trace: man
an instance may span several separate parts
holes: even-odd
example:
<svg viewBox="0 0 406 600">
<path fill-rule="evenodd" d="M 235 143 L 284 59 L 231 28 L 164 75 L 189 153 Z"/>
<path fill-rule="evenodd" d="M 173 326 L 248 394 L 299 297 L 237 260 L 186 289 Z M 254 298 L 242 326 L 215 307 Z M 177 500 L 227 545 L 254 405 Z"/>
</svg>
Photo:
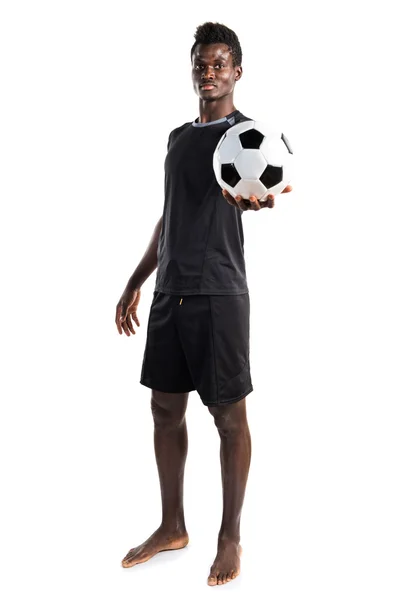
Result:
<svg viewBox="0 0 406 600">
<path fill-rule="evenodd" d="M 116 323 L 119 333 L 136 334 L 131 319 L 139 326 L 137 314 L 141 286 L 158 266 L 156 282 L 147 329 L 147 338 L 140 383 L 152 389 L 151 406 L 154 422 L 154 444 L 162 497 L 162 524 L 145 542 L 129 551 L 122 562 L 123 567 L 129 567 L 148 560 L 162 550 L 184 548 L 188 542 L 183 506 L 183 477 L 188 444 L 185 416 L 189 392 L 195 389 L 212 415 L 219 432 L 223 496 L 223 514 L 218 539 L 217 553 L 208 578 L 208 585 L 225 584 L 240 573 L 240 520 L 251 457 L 251 440 L 246 414 L 246 396 L 253 390 L 250 373 L 249 352 L 249 297 L 245 269 L 241 214 L 247 210 L 258 210 L 275 205 L 273 195 L 263 202 L 252 196 L 249 201 L 232 197 L 218 186 L 212 167 L 213 152 L 222 134 L 234 124 L 249 119 L 235 108 L 233 101 L 234 85 L 242 77 L 241 48 L 236 34 L 224 25 L 209 22 L 197 27 L 191 53 L 193 87 L 198 96 L 200 118 L 174 129 L 169 136 L 165 168 L 165 208 L 144 256 L 129 280 L 116 309 Z M 282 191 L 292 191 L 290 185 Z"/>
</svg>

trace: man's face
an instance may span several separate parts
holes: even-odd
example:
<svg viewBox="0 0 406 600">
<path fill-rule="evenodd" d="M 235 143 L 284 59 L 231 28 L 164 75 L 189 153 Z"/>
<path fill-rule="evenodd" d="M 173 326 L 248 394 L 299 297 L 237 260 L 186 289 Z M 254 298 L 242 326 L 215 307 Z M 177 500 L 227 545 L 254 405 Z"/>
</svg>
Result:
<svg viewBox="0 0 406 600">
<path fill-rule="evenodd" d="M 192 79 L 195 92 L 202 99 L 209 102 L 216 100 L 231 93 L 234 89 L 235 81 L 239 80 L 242 74 L 242 70 L 241 66 L 233 67 L 232 56 L 226 44 L 215 43 L 217 44 L 198 44 L 193 52 L 192 61 Z"/>
</svg>

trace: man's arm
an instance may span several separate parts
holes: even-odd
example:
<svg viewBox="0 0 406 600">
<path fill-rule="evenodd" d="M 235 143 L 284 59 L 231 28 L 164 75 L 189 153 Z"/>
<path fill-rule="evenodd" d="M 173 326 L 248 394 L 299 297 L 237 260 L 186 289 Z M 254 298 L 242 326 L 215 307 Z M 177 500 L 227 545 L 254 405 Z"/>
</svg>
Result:
<svg viewBox="0 0 406 600">
<path fill-rule="evenodd" d="M 157 255 L 159 238 L 162 227 L 162 216 L 156 225 L 151 239 L 143 257 L 130 278 L 126 286 L 116 307 L 116 313 L 115 320 L 118 331 L 121 335 L 123 330 L 127 336 L 136 333 L 131 320 L 132 318 L 139 327 L 140 323 L 137 314 L 137 310 L 140 299 L 141 292 L 140 288 L 146 280 L 157 267 L 158 259 Z"/>
<path fill-rule="evenodd" d="M 162 215 L 154 229 L 152 237 L 146 250 L 141 260 L 127 283 L 127 289 L 140 289 L 143 284 L 153 272 L 157 266 L 158 259 L 157 255 L 159 238 L 162 227 Z"/>
<path fill-rule="evenodd" d="M 154 230 L 153 235 L 145 252 L 141 260 L 128 282 L 126 288 L 128 290 L 140 289 L 143 284 L 157 267 L 158 260 L 157 256 L 159 237 L 161 232 L 163 215 L 161 216 Z M 169 151 L 173 131 L 171 131 L 168 138 L 167 149 Z"/>
</svg>

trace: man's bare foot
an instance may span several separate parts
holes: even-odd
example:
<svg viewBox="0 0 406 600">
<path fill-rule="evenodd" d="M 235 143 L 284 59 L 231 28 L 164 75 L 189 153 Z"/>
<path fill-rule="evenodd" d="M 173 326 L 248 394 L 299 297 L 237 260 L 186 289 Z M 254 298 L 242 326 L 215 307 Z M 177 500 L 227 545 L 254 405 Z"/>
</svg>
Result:
<svg viewBox="0 0 406 600">
<path fill-rule="evenodd" d="M 163 530 L 160 526 L 145 542 L 129 551 L 122 561 L 122 566 L 125 568 L 131 567 L 137 564 L 142 563 L 147 561 L 159 552 L 167 550 L 172 550 L 184 548 L 189 543 L 189 538 L 186 530 L 176 531 L 176 530 L 171 533 Z"/>
<path fill-rule="evenodd" d="M 240 572 L 240 557 L 242 553 L 242 546 L 237 542 L 228 540 L 226 541 L 219 541 L 218 546 L 218 552 L 214 562 L 210 570 L 210 574 L 207 581 L 209 586 L 220 585 L 226 583 L 237 577 Z"/>
</svg>

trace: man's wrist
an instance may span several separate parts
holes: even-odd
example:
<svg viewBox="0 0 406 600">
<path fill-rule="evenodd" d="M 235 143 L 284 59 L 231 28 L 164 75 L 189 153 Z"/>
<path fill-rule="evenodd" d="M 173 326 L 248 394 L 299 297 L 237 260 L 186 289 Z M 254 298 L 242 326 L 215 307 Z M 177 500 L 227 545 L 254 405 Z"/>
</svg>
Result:
<svg viewBox="0 0 406 600">
<path fill-rule="evenodd" d="M 127 289 L 135 290 L 137 289 L 141 289 L 142 286 L 144 282 L 142 282 L 137 278 L 132 276 L 128 281 L 127 285 Z"/>
</svg>

